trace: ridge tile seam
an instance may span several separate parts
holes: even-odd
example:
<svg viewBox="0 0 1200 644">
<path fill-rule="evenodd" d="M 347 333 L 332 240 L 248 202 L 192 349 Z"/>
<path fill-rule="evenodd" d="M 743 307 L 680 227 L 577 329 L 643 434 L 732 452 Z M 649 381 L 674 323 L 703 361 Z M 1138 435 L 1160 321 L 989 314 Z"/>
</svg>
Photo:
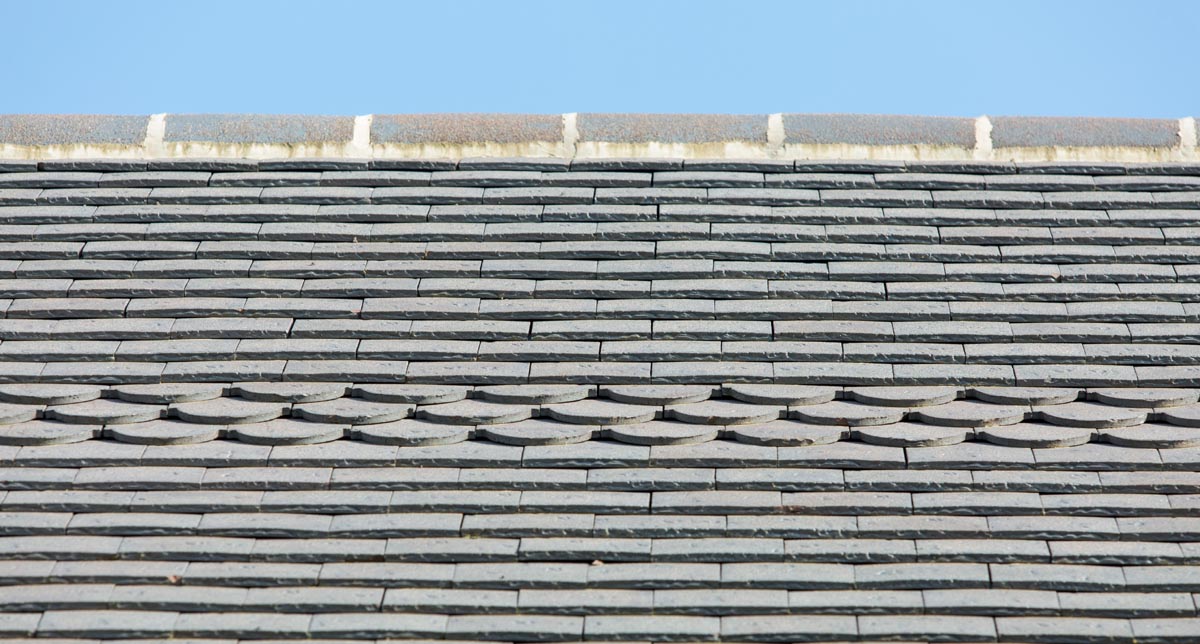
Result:
<svg viewBox="0 0 1200 644">
<path fill-rule="evenodd" d="M 264 158 L 307 156 L 345 158 L 349 156 L 400 157 L 465 156 L 574 158 L 657 157 L 881 159 L 1009 160 L 1178 161 L 1195 158 L 1195 118 L 1157 119 L 986 116 L 977 118 L 851 114 L 615 114 L 569 113 L 554 115 L 520 114 L 431 114 L 336 116 L 240 114 L 157 114 L 148 116 L 62 115 L 0 115 L 0 158 L 187 158 L 203 156 Z"/>
</svg>

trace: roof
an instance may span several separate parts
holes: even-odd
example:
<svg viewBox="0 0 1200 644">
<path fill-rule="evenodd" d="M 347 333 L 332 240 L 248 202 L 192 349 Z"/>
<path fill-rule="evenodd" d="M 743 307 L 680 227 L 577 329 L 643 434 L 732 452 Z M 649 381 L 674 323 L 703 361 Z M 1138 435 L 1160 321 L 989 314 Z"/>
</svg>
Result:
<svg viewBox="0 0 1200 644">
<path fill-rule="evenodd" d="M 576 115 L 160 116 L 143 117 L 0 116 L 0 635 L 13 638 L 581 641 L 1193 642 L 1200 640 L 1200 261 L 1200 173 L 1193 121 L 796 115 Z"/>
</svg>

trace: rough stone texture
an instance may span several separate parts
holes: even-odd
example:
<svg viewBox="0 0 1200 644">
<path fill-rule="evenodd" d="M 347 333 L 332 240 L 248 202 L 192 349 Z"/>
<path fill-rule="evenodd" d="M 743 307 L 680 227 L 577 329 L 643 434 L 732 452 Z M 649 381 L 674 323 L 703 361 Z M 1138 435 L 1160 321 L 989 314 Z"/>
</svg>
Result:
<svg viewBox="0 0 1200 644">
<path fill-rule="evenodd" d="M 1082 118 L 1067 117 L 991 117 L 993 147 L 1089 146 L 1116 147 L 1120 146 L 1143 147 L 1171 147 L 1179 144 L 1178 121 L 1168 119 Z"/>
<path fill-rule="evenodd" d="M 581 141 L 628 143 L 661 142 L 668 143 L 694 143 L 740 141 L 765 143 L 767 138 L 767 117 L 762 115 L 696 114 L 622 114 L 582 113 L 577 116 L 577 125 Z"/>
<path fill-rule="evenodd" d="M 484 114 L 392 114 L 394 115 L 374 115 L 370 134 L 372 143 L 432 144 L 441 143 L 454 143 L 459 144 L 481 142 L 506 143 L 533 142 L 558 142 L 562 140 L 562 118 L 558 115 Z"/>
<path fill-rule="evenodd" d="M 971 118 L 839 114 L 783 114 L 785 143 L 874 145 L 904 145 L 919 144 L 973 147 L 975 143 L 975 126 Z"/>
<path fill-rule="evenodd" d="M 244 114 L 171 114 L 166 117 L 164 142 L 271 143 L 296 143 L 349 142 L 352 137 L 353 118 L 345 116 L 311 116 Z"/>
<path fill-rule="evenodd" d="M 145 139 L 148 116 L 74 115 L 56 115 L 27 114 L 23 115 L 0 115 L 0 144 L 7 144 L 28 146 L 90 144 L 100 145 L 109 144 L 138 145 Z"/>
</svg>

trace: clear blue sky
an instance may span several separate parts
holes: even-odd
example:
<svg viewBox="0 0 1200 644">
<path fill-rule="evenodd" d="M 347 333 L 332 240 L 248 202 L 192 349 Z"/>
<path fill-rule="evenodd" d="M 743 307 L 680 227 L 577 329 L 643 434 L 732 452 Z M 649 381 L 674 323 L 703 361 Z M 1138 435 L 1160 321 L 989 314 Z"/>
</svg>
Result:
<svg viewBox="0 0 1200 644">
<path fill-rule="evenodd" d="M 0 88 L 0 113 L 247 112 L 337 114 L 416 112 L 847 112 L 952 115 L 1007 114 L 1160 117 L 1200 116 L 1198 71 L 1200 1 L 1067 0 L 939 1 L 830 0 L 825 2 L 749 0 L 460 0 L 387 1 L 237 0 L 0 0 L 5 62 Z"/>
</svg>

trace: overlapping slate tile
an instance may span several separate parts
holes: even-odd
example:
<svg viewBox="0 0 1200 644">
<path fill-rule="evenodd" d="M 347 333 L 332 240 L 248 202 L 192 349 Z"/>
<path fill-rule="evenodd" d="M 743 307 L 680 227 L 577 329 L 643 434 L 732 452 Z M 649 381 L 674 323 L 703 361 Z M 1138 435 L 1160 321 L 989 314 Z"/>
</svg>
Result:
<svg viewBox="0 0 1200 644">
<path fill-rule="evenodd" d="M 527 404 L 514 404 L 494 403 L 481 400 L 469 399 L 460 401 L 431 405 L 422 405 L 416 411 L 416 417 L 421 419 L 439 423 L 471 425 L 505 423 L 515 422 L 532 417 L 534 406 Z"/>
<path fill-rule="evenodd" d="M 607 426 L 604 431 L 609 438 L 625 443 L 640 445 L 675 445 L 707 442 L 716 439 L 720 432 L 720 427 L 704 424 L 652 420 L 635 424 L 623 424 Z"/>
<path fill-rule="evenodd" d="M 596 434 L 595 429 L 589 426 L 542 419 L 530 419 L 512 423 L 484 427 L 482 433 L 489 439 L 499 443 L 513 445 L 558 445 L 582 442 L 593 438 Z"/>
<path fill-rule="evenodd" d="M 646 422 L 662 415 L 661 408 L 653 406 L 629 404 L 603 400 L 586 400 L 572 403 L 549 405 L 545 407 L 545 413 L 550 417 L 564 422 L 589 425 L 607 425 L 630 424 Z"/>
<path fill-rule="evenodd" d="M 779 420 L 761 424 L 738 425 L 731 428 L 731 434 L 740 442 L 756 445 L 777 446 L 807 446 L 833 443 L 848 437 L 850 432 L 846 426 L 832 424 L 800 422 L 785 420 Z"/>
<path fill-rule="evenodd" d="M 354 398 L 334 398 L 326 401 L 297 403 L 292 408 L 292 415 L 316 423 L 339 423 L 357 425 L 373 424 L 393 421 L 408 417 L 413 413 L 415 406 L 409 404 L 380 402 Z"/>
<path fill-rule="evenodd" d="M 58 422 L 46 420 L 29 420 L 0 426 L 0 445 L 51 445 L 78 442 L 100 437 L 101 426 L 83 424 Z"/>
<path fill-rule="evenodd" d="M 976 387 L 972 389 L 972 397 L 988 402 L 1014 405 L 1046 405 L 1067 403 L 1078 399 L 1081 393 L 1080 389 L 1064 388 L 1017 387 Z"/>
<path fill-rule="evenodd" d="M 607 386 L 601 388 L 601 394 L 610 399 L 620 402 L 641 405 L 651 405 L 655 406 L 672 405 L 700 402 L 712 396 L 713 392 L 711 387 L 703 385 L 639 385 L 637 386 Z"/>
<path fill-rule="evenodd" d="M 269 402 L 286 402 L 295 403 L 318 402 L 340 398 L 347 393 L 348 383 L 320 383 L 306 382 L 304 383 L 237 383 L 232 386 L 231 393 L 247 400 Z"/>
<path fill-rule="evenodd" d="M 1071 403 L 1037 408 L 1037 412 L 1042 420 L 1053 424 L 1076 427 L 1105 428 L 1139 425 L 1147 421 L 1147 414 L 1141 410 L 1082 402 Z"/>
<path fill-rule="evenodd" d="M 188 422 L 207 424 L 239 424 L 265 422 L 282 416 L 290 410 L 290 405 L 284 403 L 247 401 L 234 398 L 217 399 L 193 402 L 174 403 L 170 409 L 172 415 Z"/>
<path fill-rule="evenodd" d="M 858 387 L 847 390 L 848 395 L 858 402 L 877 405 L 903 407 L 921 407 L 944 404 L 952 401 L 959 397 L 961 393 L 960 389 L 953 387 Z"/>
<path fill-rule="evenodd" d="M 707 401 L 667 406 L 664 415 L 686 423 L 716 425 L 740 425 L 761 423 L 780 418 L 785 413 L 785 408 L 781 406 L 746 404 L 738 401 L 718 400 Z"/>
<path fill-rule="evenodd" d="M 973 436 L 972 430 L 967 428 L 907 422 L 900 422 L 886 425 L 857 427 L 852 432 L 855 437 L 867 443 L 903 447 L 932 447 L 958 444 Z"/>
<path fill-rule="evenodd" d="M 1187 405 L 1196 402 L 1193 397 L 1200 395 L 1195 390 L 1173 389 L 1124 388 L 1120 389 L 1089 389 L 1088 394 L 1089 399 L 1120 407 L 1167 407 Z"/>
<path fill-rule="evenodd" d="M 533 404 L 542 404 L 571 402 L 589 397 L 592 391 L 590 387 L 575 385 L 500 385 L 479 388 L 476 393 L 485 400 L 502 403 Z"/>
<path fill-rule="evenodd" d="M 1200 446 L 1200 428 L 1187 427 L 1165 426 L 1161 424 L 1146 424 L 1129 427 L 1123 427 L 1100 430 L 1100 435 L 1104 440 L 1115 445 L 1130 447 L 1175 449 Z"/>
<path fill-rule="evenodd" d="M 51 163 L 21 167 L 28 205 L 9 207 L 0 252 L 8 318 L 0 321 L 8 425 L 0 425 L 0 461 L 25 475 L 0 477 L 0 530 L 7 531 L 0 580 L 75 587 L 74 600 L 29 586 L 24 599 L 47 616 L 14 619 L 13 634 L 79 637 L 140 634 L 141 612 L 184 611 L 188 619 L 146 617 L 146 636 L 270 637 L 475 637 L 485 629 L 505 638 L 876 639 L 951 640 L 1188 638 L 1194 633 L 1187 592 L 1200 527 L 1192 519 L 1196 434 L 1191 276 L 1194 213 L 1188 165 L 835 162 L 428 160 Z M 208 466 L 214 489 L 201 492 L 136 469 L 135 465 Z M 887 565 L 897 590 L 852 590 L 854 563 Z M 524 560 L 577 571 L 567 592 L 553 576 L 527 575 Z M 628 496 L 683 491 L 723 493 L 630 506 Z M 115 583 L 123 593 L 109 605 L 82 585 Z M 259 475 L 215 481 L 237 464 L 262 466 Z M 452 566 L 471 559 L 500 564 L 456 577 Z M 326 495 L 329 480 L 356 481 L 351 495 Z M 279 472 L 334 468 L 298 484 Z M 443 564 L 444 572 L 386 567 Z"/>
<path fill-rule="evenodd" d="M 123 385 L 113 387 L 111 391 L 116 398 L 130 402 L 148 404 L 166 404 L 210 400 L 222 396 L 225 391 L 225 386 L 218 384 L 190 383 L 166 383 L 168 384 Z"/>
<path fill-rule="evenodd" d="M 120 442 L 145 445 L 178 445 L 209 442 L 222 436 L 226 430 L 224 425 L 199 424 L 171 419 L 153 421 L 109 427 L 105 432 L 112 438 Z"/>
<path fill-rule="evenodd" d="M 388 445 L 415 446 L 429 446 L 444 445 L 462 442 L 471 437 L 473 428 L 469 425 L 449 424 L 410 419 L 406 419 L 389 423 L 373 424 L 354 428 L 352 435 L 365 442 Z"/>
<path fill-rule="evenodd" d="M 99 398 L 103 391 L 101 387 L 84 385 L 44 385 L 27 383 L 25 384 L 11 384 L 0 386 L 0 399 L 6 403 L 30 405 L 58 405 L 82 402 Z"/>
<path fill-rule="evenodd" d="M 132 403 L 119 400 L 100 399 L 86 402 L 50 407 L 46 410 L 46 417 L 68 423 L 117 425 L 144 422 L 164 417 L 167 411 L 167 407 L 160 405 Z"/>
<path fill-rule="evenodd" d="M 795 407 L 789 410 L 789 416 L 801 420 L 817 424 L 858 426 L 863 425 L 885 425 L 898 422 L 904 418 L 906 411 L 893 408 L 881 407 L 841 401 L 831 401 L 815 405 Z"/>
<path fill-rule="evenodd" d="M 941 405 L 919 408 L 913 412 L 923 421 L 929 424 L 964 427 L 978 427 L 1015 424 L 1025 419 L 1030 412 L 1028 406 L 998 405 L 973 401 L 957 401 Z"/>
<path fill-rule="evenodd" d="M 1067 447 L 1084 444 L 1093 440 L 1096 435 L 1096 431 L 1085 427 L 1075 427 L 1067 425 L 1052 425 L 1040 423 L 1023 423 L 980 428 L 976 431 L 977 436 L 993 444 L 1020 447 L 1040 448 Z"/>
</svg>

